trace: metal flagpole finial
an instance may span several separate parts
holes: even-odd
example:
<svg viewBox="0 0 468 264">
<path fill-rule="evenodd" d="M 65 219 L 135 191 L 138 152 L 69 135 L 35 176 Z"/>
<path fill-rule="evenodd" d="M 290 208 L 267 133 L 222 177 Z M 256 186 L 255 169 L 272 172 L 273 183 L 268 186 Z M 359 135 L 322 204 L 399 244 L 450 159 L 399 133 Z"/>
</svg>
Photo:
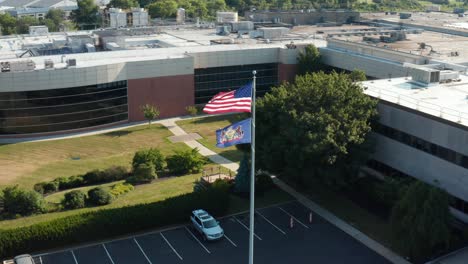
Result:
<svg viewBox="0 0 468 264">
<path fill-rule="evenodd" d="M 254 76 L 257 74 L 256 70 L 253 70 L 252 73 Z"/>
</svg>

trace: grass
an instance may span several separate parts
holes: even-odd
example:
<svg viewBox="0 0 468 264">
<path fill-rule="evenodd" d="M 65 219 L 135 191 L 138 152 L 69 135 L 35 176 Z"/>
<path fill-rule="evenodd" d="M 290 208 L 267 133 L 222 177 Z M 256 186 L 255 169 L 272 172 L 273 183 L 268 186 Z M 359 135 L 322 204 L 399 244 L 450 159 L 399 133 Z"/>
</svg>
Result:
<svg viewBox="0 0 468 264">
<path fill-rule="evenodd" d="M 82 174 L 95 169 L 103 169 L 115 165 L 120 165 L 129 168 L 134 153 L 140 149 L 154 147 L 160 149 L 164 155 L 170 154 L 175 150 L 189 149 L 184 143 L 170 143 L 166 138 L 173 134 L 161 125 L 153 125 L 149 128 L 144 125 L 103 134 L 62 140 L 11 144 L 0 145 L 0 188 L 9 185 L 18 185 L 24 188 L 31 188 L 36 183 L 51 180 L 58 177 Z"/>
<path fill-rule="evenodd" d="M 144 203 L 149 203 L 163 200 L 172 197 L 191 192 L 193 191 L 193 185 L 195 181 L 201 177 L 201 173 L 178 177 L 164 178 L 154 181 L 153 183 L 136 186 L 134 190 L 126 194 L 120 196 L 109 205 L 104 206 L 80 209 L 60 212 L 50 213 L 20 218 L 12 220 L 6 220 L 1 222 L 1 229 L 7 229 L 31 225 L 37 223 L 51 220 L 81 213 L 103 209 L 111 208 L 115 208 Z M 45 198 L 47 201 L 53 203 L 58 203 L 63 197 L 65 193 L 72 190 L 66 190 L 68 191 L 59 192 Z M 79 189 L 86 192 L 88 190 L 97 186 L 86 186 L 88 187 L 77 188 L 73 190 Z M 109 187 L 119 182 L 115 182 L 113 183 L 105 184 L 100 186 Z"/>
<path fill-rule="evenodd" d="M 243 114 L 236 114 L 234 115 L 228 115 L 216 116 L 178 121 L 177 124 L 188 133 L 198 133 L 203 139 L 198 140 L 202 145 L 232 161 L 239 163 L 242 158 L 243 154 L 239 151 L 233 146 L 226 148 L 216 148 L 216 130 L 227 126 L 231 124 L 239 121 L 245 119 L 247 115 Z"/>
</svg>

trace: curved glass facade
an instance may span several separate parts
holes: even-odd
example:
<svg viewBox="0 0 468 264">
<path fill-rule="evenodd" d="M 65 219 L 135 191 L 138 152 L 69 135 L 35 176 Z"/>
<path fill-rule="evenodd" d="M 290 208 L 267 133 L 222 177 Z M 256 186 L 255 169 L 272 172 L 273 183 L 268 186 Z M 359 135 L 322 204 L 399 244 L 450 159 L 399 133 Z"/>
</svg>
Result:
<svg viewBox="0 0 468 264">
<path fill-rule="evenodd" d="M 69 88 L 34 91 L 12 92 L 0 93 L 0 134 L 20 134 L 50 132 L 65 130 L 84 128 L 128 120 L 127 91 L 127 81 L 116 82 L 94 85 Z"/>
<path fill-rule="evenodd" d="M 216 93 L 223 92 L 230 90 L 234 90 L 252 81 L 252 71 L 257 70 L 256 88 L 258 97 L 259 96 L 263 95 L 270 90 L 271 87 L 278 84 L 278 64 L 274 63 L 268 64 L 260 64 L 244 65 L 221 67 L 195 69 L 195 104 L 206 104 Z"/>
</svg>

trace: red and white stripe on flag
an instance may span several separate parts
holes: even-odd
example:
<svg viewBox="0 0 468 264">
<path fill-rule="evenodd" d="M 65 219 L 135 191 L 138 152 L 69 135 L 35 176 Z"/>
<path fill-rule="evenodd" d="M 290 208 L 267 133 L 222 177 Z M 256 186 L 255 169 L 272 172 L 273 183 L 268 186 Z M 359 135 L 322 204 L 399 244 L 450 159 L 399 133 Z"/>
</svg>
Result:
<svg viewBox="0 0 468 264">
<path fill-rule="evenodd" d="M 203 110 L 205 113 L 214 114 L 234 112 L 251 112 L 251 97 L 245 97 L 235 98 L 235 91 L 231 91 L 229 92 L 223 92 L 219 93 L 212 98 L 205 106 Z"/>
</svg>

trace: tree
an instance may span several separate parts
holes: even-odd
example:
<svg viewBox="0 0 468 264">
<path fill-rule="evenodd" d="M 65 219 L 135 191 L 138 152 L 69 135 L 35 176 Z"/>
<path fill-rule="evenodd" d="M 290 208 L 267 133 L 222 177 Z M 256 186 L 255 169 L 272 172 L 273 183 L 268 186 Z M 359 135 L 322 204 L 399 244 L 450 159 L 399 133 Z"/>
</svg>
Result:
<svg viewBox="0 0 468 264">
<path fill-rule="evenodd" d="M 159 150 L 155 148 L 149 148 L 151 149 L 141 150 L 137 151 L 134 156 L 132 162 L 132 168 L 135 169 L 141 164 L 148 163 L 154 164 L 153 165 L 157 171 L 159 171 L 163 170 L 165 158 Z"/>
<path fill-rule="evenodd" d="M 445 191 L 420 181 L 416 181 L 408 187 L 404 195 L 397 203 L 392 210 L 391 223 L 392 228 L 395 238 L 395 242 L 412 257 L 416 258 L 426 256 L 431 253 L 436 246 L 448 246 L 450 238 L 450 220 L 451 216 L 449 210 L 449 196 Z"/>
<path fill-rule="evenodd" d="M 318 49 L 313 45 L 311 44 L 305 47 L 303 52 L 300 52 L 298 58 L 298 74 L 302 75 L 303 74 L 308 73 L 315 72 L 319 71 L 323 69 L 323 65 L 321 62 L 321 56 Z"/>
<path fill-rule="evenodd" d="M 208 0 L 206 5 L 210 16 L 211 16 L 215 17 L 217 11 L 223 11 L 227 9 L 226 3 L 225 0 Z"/>
<path fill-rule="evenodd" d="M 78 8 L 72 12 L 72 16 L 73 22 L 74 20 L 77 25 L 81 25 L 80 28 L 89 28 L 89 25 L 94 25 L 94 26 L 98 24 L 98 13 L 99 7 L 95 4 L 94 0 L 78 0 L 77 2 Z"/>
<path fill-rule="evenodd" d="M 101 187 L 95 187 L 97 188 L 90 189 L 88 192 L 88 203 L 96 206 L 110 204 L 112 201 L 112 195 L 107 191 Z"/>
<path fill-rule="evenodd" d="M 368 134 L 371 130 L 370 122 L 377 114 L 376 101 L 364 94 L 362 86 L 358 83 L 353 83 L 347 74 L 333 72 L 329 74 L 321 72 L 296 77 L 295 83 L 286 83 L 276 88 L 257 101 L 257 159 L 260 167 L 279 175 L 288 175 L 292 179 L 302 183 L 313 178 L 334 185 L 343 186 L 357 178 L 355 171 L 366 161 L 373 148 L 373 142 L 368 140 Z"/>
<path fill-rule="evenodd" d="M 65 13 L 63 10 L 59 9 L 50 9 L 46 15 L 45 20 L 42 22 L 50 29 L 48 30 L 54 32 L 60 30 L 60 26 L 63 25 L 65 17 Z"/>
<path fill-rule="evenodd" d="M 149 126 L 151 125 L 151 121 L 159 117 L 160 113 L 159 109 L 158 108 L 154 106 L 149 104 L 146 104 L 140 107 L 144 115 L 145 119 L 149 120 L 148 121 Z"/>
<path fill-rule="evenodd" d="M 72 209 L 84 208 L 85 206 L 85 199 L 86 197 L 84 192 L 80 190 L 75 190 L 69 192 L 64 195 L 64 198 L 61 203 L 64 208 L 69 210 Z"/>
<path fill-rule="evenodd" d="M 45 203 L 43 197 L 38 193 L 34 191 L 26 190 L 19 189 L 17 185 L 13 187 L 7 187 L 3 189 L 2 194 L 4 205 L 4 211 L 10 214 L 15 215 L 17 214 L 22 215 L 29 215 L 37 213 L 41 213 L 45 212 Z"/>
<path fill-rule="evenodd" d="M 177 2 L 173 0 L 160 0 L 162 1 L 157 1 L 152 3 L 147 6 L 149 15 L 153 18 L 158 18 L 156 17 L 165 18 L 173 17 L 176 15 L 177 9 Z"/>
<path fill-rule="evenodd" d="M 351 79 L 353 82 L 366 81 L 367 79 L 365 72 L 363 70 L 355 69 L 349 75 Z"/>
<path fill-rule="evenodd" d="M 109 8 L 117 8 L 126 9 L 130 9 L 133 7 L 138 7 L 139 5 L 139 3 L 135 0 L 111 0 L 107 6 Z"/>
<path fill-rule="evenodd" d="M 39 25 L 39 21 L 36 18 L 32 17 L 26 16 L 24 17 L 18 18 L 16 22 L 16 33 L 19 34 L 25 34 L 29 33 L 29 27 L 32 26 Z"/>
<path fill-rule="evenodd" d="M 245 153 L 241 161 L 236 175 L 234 187 L 235 192 L 242 193 L 249 193 L 250 191 L 250 160 L 249 156 Z"/>
<path fill-rule="evenodd" d="M 0 14 L 0 23 L 1 31 L 2 35 L 8 35 L 16 33 L 16 18 L 15 18 L 8 13 L 4 14 Z"/>
</svg>

